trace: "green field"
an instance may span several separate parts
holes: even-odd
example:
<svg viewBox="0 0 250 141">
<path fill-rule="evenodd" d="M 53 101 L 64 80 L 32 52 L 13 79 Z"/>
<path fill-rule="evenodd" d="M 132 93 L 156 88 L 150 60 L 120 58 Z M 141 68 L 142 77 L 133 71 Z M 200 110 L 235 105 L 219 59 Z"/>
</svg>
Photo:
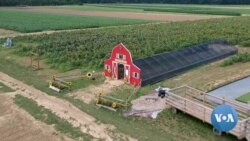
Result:
<svg viewBox="0 0 250 141">
<path fill-rule="evenodd" d="M 234 5 L 230 6 L 226 5 L 193 5 L 167 4 L 85 4 L 87 5 L 79 6 L 66 6 L 52 7 L 54 8 L 58 8 L 74 10 L 78 10 L 97 11 L 117 11 L 122 12 L 120 11 L 129 12 L 166 12 L 181 13 L 200 14 L 221 15 L 225 15 L 238 16 L 244 14 L 250 14 L 250 6 L 242 5 Z"/>
<path fill-rule="evenodd" d="M 168 23 L 144 25 L 137 25 L 125 27 L 116 27 L 81 31 L 66 33 L 57 33 L 50 35 L 41 35 L 29 37 L 18 37 L 14 39 L 15 44 L 14 49 L 17 54 L 22 55 L 29 55 L 31 51 L 41 54 L 43 58 L 52 68 L 56 68 L 62 70 L 68 70 L 76 68 L 82 68 L 86 70 L 101 69 L 103 65 L 103 61 L 109 57 L 114 46 L 119 43 L 123 43 L 132 53 L 133 59 L 142 58 L 163 52 L 170 51 L 182 48 L 192 45 L 205 42 L 216 39 L 227 39 L 232 43 L 247 46 L 246 42 L 250 43 L 250 17 L 234 17 L 236 18 L 215 19 L 198 21 L 186 22 Z"/>
<path fill-rule="evenodd" d="M 21 32 L 33 32 L 51 30 L 73 29 L 92 28 L 98 27 L 113 26 L 122 25 L 137 24 L 146 23 L 148 22 L 143 20 L 129 19 L 112 18 L 106 17 L 99 17 L 85 16 L 77 15 L 57 14 L 41 13 L 16 10 L 12 10 L 0 9 L 0 18 L 1 16 L 0 28 L 1 28 L 18 31 Z"/>
<path fill-rule="evenodd" d="M 248 93 L 247 93 L 237 98 L 236 100 L 244 103 L 249 103 L 250 101 L 250 92 Z"/>
</svg>

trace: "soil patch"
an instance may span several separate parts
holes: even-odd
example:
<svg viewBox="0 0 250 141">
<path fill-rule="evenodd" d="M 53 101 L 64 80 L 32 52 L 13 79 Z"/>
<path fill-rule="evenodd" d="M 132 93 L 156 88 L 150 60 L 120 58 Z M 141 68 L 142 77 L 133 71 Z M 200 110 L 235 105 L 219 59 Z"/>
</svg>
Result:
<svg viewBox="0 0 250 141">
<path fill-rule="evenodd" d="M 10 94 L 3 94 L 1 95 L 0 96 L 0 135 L 1 141 L 35 141 L 33 140 L 40 141 L 74 141 L 67 137 L 57 132 L 52 126 L 46 125 L 42 123 L 37 121 L 27 113 L 21 109 L 20 109 L 14 104 L 12 98 L 11 100 Z"/>
</svg>

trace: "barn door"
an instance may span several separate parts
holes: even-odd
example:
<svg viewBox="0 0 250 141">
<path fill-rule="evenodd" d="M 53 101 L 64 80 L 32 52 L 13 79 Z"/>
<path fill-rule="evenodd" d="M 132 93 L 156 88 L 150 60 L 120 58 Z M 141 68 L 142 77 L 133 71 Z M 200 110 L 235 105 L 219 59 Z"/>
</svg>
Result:
<svg viewBox="0 0 250 141">
<path fill-rule="evenodd" d="M 125 67 L 125 74 L 124 74 L 126 79 L 128 80 L 126 81 L 130 83 L 130 65 L 124 65 Z"/>
<path fill-rule="evenodd" d="M 125 66 L 122 64 L 118 64 L 118 79 L 124 79 L 125 77 Z"/>
<path fill-rule="evenodd" d="M 114 62 L 111 63 L 113 63 L 112 74 L 113 79 L 118 79 L 118 74 L 117 76 L 118 72 L 117 74 L 118 70 L 118 63 Z"/>
</svg>

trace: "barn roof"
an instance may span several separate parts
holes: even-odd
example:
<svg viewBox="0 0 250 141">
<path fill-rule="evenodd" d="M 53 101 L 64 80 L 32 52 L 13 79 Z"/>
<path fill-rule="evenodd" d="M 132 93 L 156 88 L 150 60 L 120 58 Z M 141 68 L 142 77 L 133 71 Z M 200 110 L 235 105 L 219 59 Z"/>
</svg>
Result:
<svg viewBox="0 0 250 141">
<path fill-rule="evenodd" d="M 155 83 L 174 76 L 182 72 L 191 68 L 202 64 L 211 62 L 216 60 L 221 59 L 233 54 L 237 53 L 237 48 L 227 42 L 228 41 L 221 40 L 211 42 L 207 43 L 193 46 L 182 49 L 176 51 L 168 52 L 149 57 L 143 59 L 139 59 L 132 62 L 141 69 L 142 86 Z"/>
</svg>

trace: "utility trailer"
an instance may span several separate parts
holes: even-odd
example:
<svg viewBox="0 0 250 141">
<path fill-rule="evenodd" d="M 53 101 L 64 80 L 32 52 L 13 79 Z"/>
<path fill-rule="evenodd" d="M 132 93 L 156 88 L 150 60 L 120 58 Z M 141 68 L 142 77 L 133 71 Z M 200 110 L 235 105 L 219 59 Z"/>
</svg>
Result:
<svg viewBox="0 0 250 141">
<path fill-rule="evenodd" d="M 106 95 L 105 96 L 103 92 L 100 92 L 100 93 L 96 95 L 96 104 L 98 107 L 102 107 L 113 111 L 117 111 L 118 109 L 122 107 L 127 109 L 130 105 L 130 102 L 132 98 L 137 92 L 139 89 L 139 87 L 134 87 L 132 91 L 129 96 L 125 99 L 119 99 L 112 96 Z"/>
<path fill-rule="evenodd" d="M 72 86 L 72 82 L 70 81 L 75 80 L 83 80 L 85 77 L 89 79 L 95 80 L 97 75 L 94 70 L 93 72 L 89 72 L 86 74 L 80 73 L 82 74 L 77 75 L 61 76 L 59 77 L 54 75 L 52 76 L 50 81 L 49 82 L 49 88 L 57 92 L 60 92 L 65 89 L 71 90 Z"/>
<path fill-rule="evenodd" d="M 229 131 L 229 133 L 235 136 L 239 139 L 241 139 L 245 138 L 249 141 L 250 141 L 250 117 L 249 119 L 250 111 L 250 107 L 246 104 L 235 101 L 217 97 L 209 95 L 206 93 L 188 86 L 182 86 L 177 88 L 171 89 L 168 93 L 167 91 L 167 96 L 166 100 L 167 102 L 175 112 L 178 110 L 190 115 L 203 121 L 204 122 L 211 124 L 211 116 L 213 109 L 217 106 L 221 104 L 226 104 L 230 105 L 234 107 L 238 114 L 238 122 L 236 126 L 233 130 Z M 222 134 L 217 132 L 216 132 L 214 128 L 215 133 L 220 134 Z"/>
</svg>

